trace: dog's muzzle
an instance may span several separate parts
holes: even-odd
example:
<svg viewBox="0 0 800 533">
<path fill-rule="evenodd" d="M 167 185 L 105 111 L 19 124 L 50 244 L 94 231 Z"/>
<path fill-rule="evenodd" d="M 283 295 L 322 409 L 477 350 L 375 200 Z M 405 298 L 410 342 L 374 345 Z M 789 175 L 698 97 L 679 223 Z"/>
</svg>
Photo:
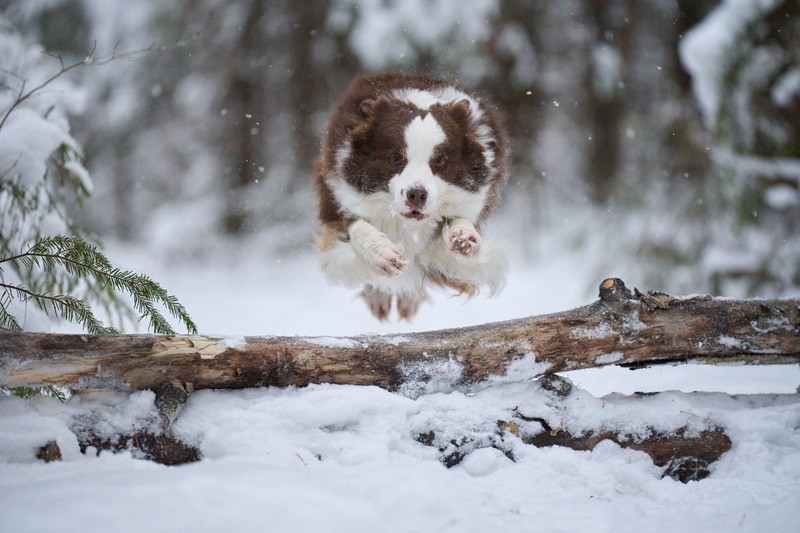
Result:
<svg viewBox="0 0 800 533">
<path fill-rule="evenodd" d="M 404 217 L 418 220 L 422 220 L 428 216 L 421 212 L 424 208 L 428 198 L 428 192 L 424 187 L 418 186 L 407 189 L 405 196 L 405 201 L 406 205 L 409 209 L 409 211 L 403 214 Z"/>
</svg>

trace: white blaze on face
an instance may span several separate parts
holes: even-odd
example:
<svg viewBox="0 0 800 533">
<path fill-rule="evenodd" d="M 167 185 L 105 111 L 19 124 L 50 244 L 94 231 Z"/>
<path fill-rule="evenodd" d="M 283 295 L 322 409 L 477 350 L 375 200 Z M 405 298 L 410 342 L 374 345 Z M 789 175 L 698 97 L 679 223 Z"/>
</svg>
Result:
<svg viewBox="0 0 800 533">
<path fill-rule="evenodd" d="M 399 214 L 407 213 L 409 209 L 406 204 L 406 193 L 410 188 L 420 187 L 425 189 L 428 194 L 427 201 L 421 212 L 427 215 L 431 215 L 435 213 L 438 203 L 436 181 L 430 166 L 430 161 L 434 153 L 436 146 L 445 141 L 446 135 L 436 119 L 429 113 L 424 117 L 415 117 L 407 127 L 404 134 L 406 147 L 406 166 L 401 172 L 390 180 L 389 186 L 393 210 Z"/>
<path fill-rule="evenodd" d="M 494 133 L 491 128 L 484 120 L 484 113 L 476 99 L 454 87 L 447 86 L 432 90 L 406 89 L 398 89 L 393 92 L 393 96 L 402 101 L 407 102 L 423 110 L 427 110 L 434 105 L 439 104 L 444 105 L 453 104 L 465 99 L 469 104 L 471 126 L 476 134 L 476 140 L 484 149 L 484 155 L 488 168 L 493 169 L 495 154 L 491 144 L 494 139 Z"/>
</svg>

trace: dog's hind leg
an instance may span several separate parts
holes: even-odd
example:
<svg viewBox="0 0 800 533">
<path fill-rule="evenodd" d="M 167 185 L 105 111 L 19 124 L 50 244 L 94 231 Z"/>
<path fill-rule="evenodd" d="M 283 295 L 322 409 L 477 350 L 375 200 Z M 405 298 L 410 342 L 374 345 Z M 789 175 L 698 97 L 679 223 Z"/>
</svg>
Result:
<svg viewBox="0 0 800 533">
<path fill-rule="evenodd" d="M 402 292 L 398 294 L 397 301 L 397 306 L 399 317 L 402 320 L 410 321 L 417 313 L 422 302 L 427 299 L 427 293 L 412 293 Z"/>
<path fill-rule="evenodd" d="M 386 292 L 370 285 L 366 285 L 360 294 L 367 304 L 370 310 L 375 317 L 382 321 L 386 321 L 388 318 L 391 310 L 392 300 L 392 295 L 390 292 Z"/>
</svg>

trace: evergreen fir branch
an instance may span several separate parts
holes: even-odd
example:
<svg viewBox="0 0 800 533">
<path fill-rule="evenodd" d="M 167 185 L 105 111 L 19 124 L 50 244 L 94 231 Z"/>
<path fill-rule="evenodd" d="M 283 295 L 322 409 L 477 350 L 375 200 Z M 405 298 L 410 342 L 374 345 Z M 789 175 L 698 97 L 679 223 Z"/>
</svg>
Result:
<svg viewBox="0 0 800 533">
<path fill-rule="evenodd" d="M 67 393 L 64 391 L 70 392 L 69 389 L 57 386 L 49 385 L 48 386 L 40 387 L 39 393 L 43 395 L 54 397 L 58 399 L 62 403 L 66 402 L 67 398 Z"/>
<path fill-rule="evenodd" d="M 0 169 L 0 321 L 0 328 L 21 329 L 21 320 L 14 316 L 14 301 L 33 302 L 42 312 L 81 324 L 90 333 L 116 332 L 96 318 L 91 307 L 99 308 L 107 314 L 112 324 L 118 321 L 119 326 L 148 318 L 150 328 L 156 333 L 175 333 L 160 308 L 164 308 L 184 324 L 190 333 L 197 333 L 197 328 L 182 305 L 159 285 L 147 277 L 113 267 L 107 257 L 83 237 L 82 231 L 73 225 L 66 211 L 67 202 L 79 204 L 91 194 L 91 181 L 81 164 L 82 156 L 80 147 L 73 142 L 65 142 L 46 157 L 44 176 L 23 176 L 17 165 L 21 158 L 34 157 L 30 154 L 21 154 L 8 168 Z M 41 83 L 31 87 L 23 76 L 8 72 L 20 81 L 9 106 L 0 110 L 0 131 L 6 126 L 9 116 L 28 100 L 39 94 L 58 78 L 84 65 L 99 65 L 121 58 L 130 58 L 152 49 L 153 45 L 144 49 L 126 53 L 113 52 L 105 56 L 96 57 L 94 47 L 83 60 L 66 66 L 58 56 L 61 69 Z M 46 218 L 53 218 L 62 224 L 66 235 L 42 237 L 42 227 Z M 45 120 L 55 108 L 51 107 L 43 114 Z M 27 251 L 21 252 L 28 243 L 33 243 Z M 3 275 L 5 269 L 9 272 L 8 281 Z"/>
<path fill-rule="evenodd" d="M 0 295 L 0 329 L 18 330 L 22 330 L 21 326 L 13 315 L 7 310 L 11 302 L 11 295 L 7 292 L 2 292 Z"/>
<path fill-rule="evenodd" d="M 69 295 L 57 295 L 53 296 L 39 293 L 29 290 L 22 286 L 0 283 L 1 287 L 22 301 L 34 301 L 39 309 L 48 314 L 55 314 L 68 321 L 82 325 L 88 333 L 99 334 L 118 333 L 116 329 L 106 327 L 96 318 L 88 305 L 83 301 Z"/>
<path fill-rule="evenodd" d="M 38 395 L 51 396 L 56 398 L 63 403 L 67 401 L 67 393 L 59 387 L 50 385 L 52 386 L 31 387 L 29 386 L 22 386 L 9 388 L 5 387 L 0 388 L 0 393 L 21 398 L 26 400 L 30 400 Z"/>
<path fill-rule="evenodd" d="M 35 387 L 23 386 L 18 386 L 20 387 L 6 388 L 3 389 L 7 391 L 8 395 L 14 396 L 22 399 L 29 400 L 37 396 L 40 392 L 39 388 Z"/>
<path fill-rule="evenodd" d="M 163 305 L 171 315 L 181 321 L 192 335 L 197 332 L 197 327 L 179 301 L 149 277 L 113 267 L 107 257 L 99 251 L 97 247 L 76 236 L 54 236 L 40 239 L 25 252 L 0 259 L 0 264 L 7 263 L 25 268 L 29 274 L 20 277 L 29 282 L 27 286 L 0 285 L 26 300 L 32 300 L 45 312 L 54 311 L 67 320 L 80 323 L 91 332 L 105 332 L 113 329 L 104 326 L 96 319 L 85 301 L 68 295 L 49 296 L 56 289 L 65 293 L 72 293 L 82 279 L 87 285 L 86 299 L 99 301 L 103 306 L 117 301 L 116 292 L 129 294 L 140 320 L 148 317 L 150 329 L 156 333 L 171 334 L 176 333 L 156 305 Z"/>
</svg>

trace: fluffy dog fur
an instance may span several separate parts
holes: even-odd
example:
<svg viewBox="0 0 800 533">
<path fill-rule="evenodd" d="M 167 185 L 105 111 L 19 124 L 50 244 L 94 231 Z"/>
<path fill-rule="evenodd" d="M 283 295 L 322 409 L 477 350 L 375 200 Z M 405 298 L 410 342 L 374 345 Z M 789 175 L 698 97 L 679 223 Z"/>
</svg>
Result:
<svg viewBox="0 0 800 533">
<path fill-rule="evenodd" d="M 484 286 L 494 293 L 503 286 L 506 262 L 499 249 L 483 239 L 477 230 L 498 202 L 500 190 L 506 180 L 507 138 L 493 108 L 458 84 L 423 76 L 390 73 L 355 78 L 332 112 L 316 169 L 320 227 L 317 244 L 323 274 L 330 283 L 359 289 L 373 314 L 382 321 L 388 318 L 395 297 L 400 318 L 410 320 L 426 297 L 426 284 L 452 289 L 461 294 L 473 295 Z"/>
</svg>

